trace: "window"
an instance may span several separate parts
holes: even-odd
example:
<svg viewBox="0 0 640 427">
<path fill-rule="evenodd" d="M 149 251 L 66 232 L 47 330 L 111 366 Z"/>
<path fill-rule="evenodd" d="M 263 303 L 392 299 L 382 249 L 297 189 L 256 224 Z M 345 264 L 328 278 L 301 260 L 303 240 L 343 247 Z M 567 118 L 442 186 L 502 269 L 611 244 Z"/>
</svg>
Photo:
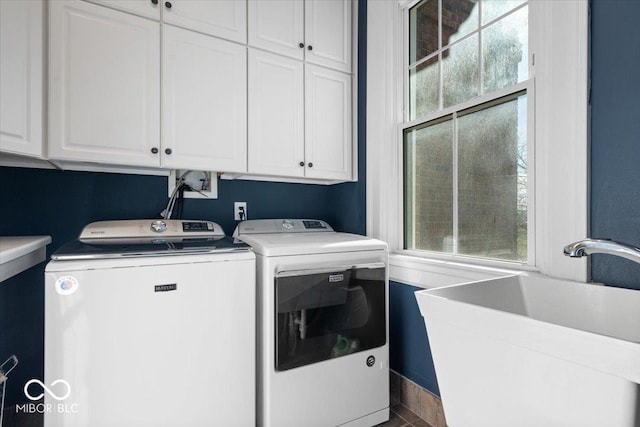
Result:
<svg viewBox="0 0 640 427">
<path fill-rule="evenodd" d="M 526 1 L 482 0 L 423 0 L 405 11 L 408 31 L 405 76 L 405 120 L 402 126 L 403 174 L 404 249 L 493 259 L 533 264 L 532 212 L 529 208 L 533 172 L 528 166 L 532 150 L 530 144 L 532 84 L 529 78 L 528 27 L 528 5 Z"/>
<path fill-rule="evenodd" d="M 506 274 L 504 268 L 540 272 L 546 275 L 578 281 L 587 281 L 587 264 L 585 260 L 568 259 L 561 253 L 565 244 L 588 236 L 588 108 L 588 0 L 508 2 L 496 0 L 472 3 L 481 15 L 476 29 L 452 32 L 456 36 L 441 36 L 438 23 L 438 44 L 428 53 L 417 53 L 411 58 L 409 31 L 411 10 L 422 3 L 415 0 L 371 1 L 367 3 L 367 45 L 366 140 L 367 234 L 388 242 L 390 252 L 389 275 L 392 280 L 417 286 L 432 287 L 488 278 L 487 274 Z M 479 110 L 497 108 L 506 103 L 506 109 L 515 104 L 525 104 L 527 120 L 520 120 L 525 111 L 518 116 L 518 133 L 526 134 L 526 178 L 522 167 L 518 172 L 518 184 L 526 186 L 526 194 L 518 190 L 515 210 L 527 216 L 526 243 L 526 262 L 507 260 L 504 251 L 493 250 L 481 258 L 465 254 L 461 239 L 471 233 L 463 228 L 464 218 L 458 218 L 464 206 L 453 207 L 459 203 L 453 192 L 458 190 L 459 151 L 464 135 L 464 118 L 485 124 Z M 451 238 L 437 243 L 443 247 L 448 243 L 452 253 L 415 248 L 415 240 L 406 240 L 404 188 L 405 138 L 414 129 L 416 150 L 422 148 L 417 139 L 421 133 L 444 134 L 446 126 L 450 126 L 451 138 L 459 138 L 450 142 L 452 194 L 450 198 Z M 528 73 L 517 78 L 520 82 L 493 90 L 488 82 L 494 81 L 479 72 L 491 68 L 483 58 L 482 44 L 487 42 L 487 34 L 518 12 L 527 9 L 527 30 Z M 474 37 L 478 38 L 478 94 L 468 100 L 452 105 L 440 104 L 446 80 L 440 77 L 446 70 L 442 63 L 448 59 L 445 51 Z M 414 105 L 409 95 L 410 71 L 425 68 L 434 61 L 439 63 L 432 72 L 437 74 L 436 84 L 422 90 L 435 90 L 437 106 L 411 116 L 411 105 L 418 106 L 418 94 Z M 494 8 L 493 17 L 487 15 L 486 3 Z M 426 206 L 415 200 L 409 206 Z M 442 0 L 445 11 L 450 1 Z M 471 204 L 471 211 L 482 208 Z M 456 232 L 460 240 L 452 240 Z M 423 239 L 425 234 L 413 234 Z M 521 251 L 516 257 L 525 258 Z M 522 60 L 522 71 L 527 70 Z"/>
</svg>

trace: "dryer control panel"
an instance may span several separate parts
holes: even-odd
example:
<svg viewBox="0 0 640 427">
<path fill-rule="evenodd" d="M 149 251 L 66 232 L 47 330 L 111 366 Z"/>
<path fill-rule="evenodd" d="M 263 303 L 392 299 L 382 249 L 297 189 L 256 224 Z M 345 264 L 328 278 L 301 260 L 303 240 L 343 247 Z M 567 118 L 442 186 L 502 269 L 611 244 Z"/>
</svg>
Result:
<svg viewBox="0 0 640 427">
<path fill-rule="evenodd" d="M 321 232 L 335 232 L 325 221 L 313 219 L 261 219 L 259 220 L 249 220 L 239 223 L 233 235 L 233 237 L 244 234 L 259 234 L 282 233 L 298 233 Z"/>
</svg>

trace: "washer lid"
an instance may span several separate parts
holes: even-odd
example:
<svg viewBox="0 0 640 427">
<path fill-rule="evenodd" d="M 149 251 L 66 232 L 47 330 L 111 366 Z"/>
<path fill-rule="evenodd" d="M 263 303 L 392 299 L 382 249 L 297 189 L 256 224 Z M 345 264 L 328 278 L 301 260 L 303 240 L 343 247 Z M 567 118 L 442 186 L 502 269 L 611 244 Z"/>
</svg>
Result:
<svg viewBox="0 0 640 427">
<path fill-rule="evenodd" d="M 110 239 L 96 240 L 91 242 L 76 240 L 66 243 L 51 256 L 51 260 L 62 261 L 97 259 L 112 259 L 159 256 L 176 255 L 186 255 L 243 251 L 249 251 L 250 247 L 242 241 L 228 237 L 210 237 L 208 238 L 187 238 L 181 239 L 173 238 L 169 239 L 141 240 L 126 242 L 118 239 L 108 240 Z"/>
<path fill-rule="evenodd" d="M 78 239 L 65 244 L 52 254 L 51 259 L 59 261 L 95 259 L 110 259 L 128 257 L 140 257 L 197 254 L 220 252 L 245 251 L 251 250 L 248 245 L 239 240 L 226 237 L 222 229 L 218 224 L 208 221 L 180 220 L 158 220 L 148 219 L 140 220 L 105 221 L 90 223 L 84 228 Z"/>
</svg>

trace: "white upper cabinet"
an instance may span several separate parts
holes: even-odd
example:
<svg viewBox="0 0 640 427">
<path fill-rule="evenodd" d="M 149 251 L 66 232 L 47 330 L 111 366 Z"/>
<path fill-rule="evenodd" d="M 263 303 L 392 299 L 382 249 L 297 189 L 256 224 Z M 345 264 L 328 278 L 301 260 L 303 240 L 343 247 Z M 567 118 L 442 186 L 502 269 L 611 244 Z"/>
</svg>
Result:
<svg viewBox="0 0 640 427">
<path fill-rule="evenodd" d="M 43 10 L 43 1 L 33 1 L 1 0 L 0 5 L 0 151 L 28 156 L 41 157 L 43 153 Z"/>
<path fill-rule="evenodd" d="M 55 0 L 50 3 L 49 54 L 49 157 L 55 159 L 142 166 L 158 166 L 160 142 L 159 108 L 160 64 L 159 25 L 152 21 L 85 2 Z"/>
<path fill-rule="evenodd" d="M 232 172 L 247 172 L 247 143 L 246 46 L 200 33 L 168 25 L 163 26 L 161 39 L 160 23 L 89 2 L 56 0 L 50 3 L 50 96 L 49 157 L 54 160 L 89 162 L 150 168 L 193 169 Z"/>
<path fill-rule="evenodd" d="M 305 64 L 305 140 L 306 177 L 339 180 L 348 180 L 352 178 L 352 128 L 351 75 L 331 70 L 310 64 Z"/>
<path fill-rule="evenodd" d="M 189 169 L 240 172 L 246 171 L 247 112 L 246 47 L 241 45 L 166 25 L 163 30 L 162 51 L 163 62 L 162 91 L 163 167 L 174 169 Z"/>
<path fill-rule="evenodd" d="M 248 169 L 249 173 L 295 177 L 305 177 L 304 138 L 304 75 L 302 62 L 259 50 L 249 48 L 249 106 L 248 110 L 249 130 L 249 144 Z"/>
<path fill-rule="evenodd" d="M 306 61 L 312 63 L 350 73 L 351 69 L 351 32 L 352 6 L 350 0 L 305 0 L 305 25 Z"/>
<path fill-rule="evenodd" d="M 249 173 L 260 175 L 270 175 L 286 177 L 299 177 L 337 181 L 352 180 L 352 144 L 351 75 L 317 66 L 256 49 L 249 48 Z"/>
<path fill-rule="evenodd" d="M 102 5 L 126 12 L 153 19 L 158 20 L 160 19 L 162 3 L 160 0 L 85 0 L 87 1 Z"/>
<path fill-rule="evenodd" d="M 246 43 L 246 1 L 242 0 L 86 0 L 94 3 L 156 20 L 162 19 L 163 22 L 188 29 L 241 43 Z"/>
<path fill-rule="evenodd" d="M 249 90 L 248 172 L 257 175 L 308 178 L 327 181 L 345 181 L 353 179 L 352 89 L 351 58 L 352 53 L 351 34 L 352 1 L 347 0 L 248 0 Z"/>
<path fill-rule="evenodd" d="M 352 2 L 347 0 L 248 0 L 248 42 L 250 46 L 263 49 L 348 73 L 351 73 L 351 60 Z"/>
<path fill-rule="evenodd" d="M 49 0 L 49 51 L 48 158 L 64 166 L 66 162 L 103 164 L 144 171 L 163 169 L 189 169 L 225 172 L 231 177 L 329 183 L 354 179 L 353 101 L 352 46 L 352 0 L 202 0 Z M 5 10 L 15 2 L 2 0 L 2 150 L 6 150 L 4 134 L 29 135 L 27 113 L 33 109 L 31 85 L 38 81 L 28 73 L 33 52 L 26 56 L 31 40 L 25 18 L 5 19 Z M 20 1 L 22 17 L 36 2 Z M 17 39 L 5 44 L 5 33 L 18 34 Z M 19 112 L 7 111 L 6 105 L 19 105 Z M 24 56 L 13 62 L 16 51 Z M 15 68 L 5 72 L 8 63 Z"/>
<path fill-rule="evenodd" d="M 241 43 L 246 43 L 247 34 L 246 2 L 242 0 L 216 0 L 212 1 L 196 0 L 180 0 L 164 1 L 160 0 L 163 9 L 162 18 L 164 22 L 189 29 Z"/>
<path fill-rule="evenodd" d="M 303 61 L 305 52 L 304 20 L 304 2 L 299 0 L 248 0 L 248 46 L 256 47 L 291 57 Z"/>
</svg>

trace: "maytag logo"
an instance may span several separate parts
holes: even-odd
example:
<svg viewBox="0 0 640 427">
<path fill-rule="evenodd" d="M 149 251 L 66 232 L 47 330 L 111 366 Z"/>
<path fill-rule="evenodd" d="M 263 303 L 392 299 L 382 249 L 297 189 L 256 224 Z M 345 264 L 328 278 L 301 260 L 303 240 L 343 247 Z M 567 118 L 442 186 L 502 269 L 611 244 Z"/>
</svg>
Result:
<svg viewBox="0 0 640 427">
<path fill-rule="evenodd" d="M 344 281 L 344 275 L 342 274 L 333 274 L 329 276 L 329 283 L 333 283 L 340 282 Z"/>
<path fill-rule="evenodd" d="M 173 283 L 174 284 L 169 284 L 155 285 L 155 292 L 164 292 L 173 291 L 177 290 L 177 284 Z"/>
</svg>

